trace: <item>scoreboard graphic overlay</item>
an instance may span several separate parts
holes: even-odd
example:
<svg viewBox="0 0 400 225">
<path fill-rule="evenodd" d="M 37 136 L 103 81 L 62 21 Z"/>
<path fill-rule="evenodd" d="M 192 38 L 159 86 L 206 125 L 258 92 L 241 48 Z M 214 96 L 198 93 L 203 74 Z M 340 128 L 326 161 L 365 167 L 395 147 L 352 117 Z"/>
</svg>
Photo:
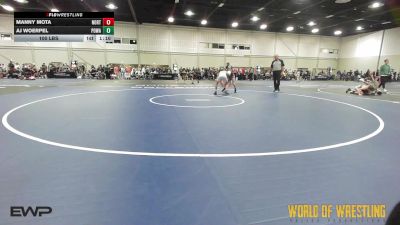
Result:
<svg viewBox="0 0 400 225">
<path fill-rule="evenodd" d="M 110 43 L 114 42 L 114 12 L 14 12 L 14 41 L 19 42 L 101 42 Z"/>
</svg>

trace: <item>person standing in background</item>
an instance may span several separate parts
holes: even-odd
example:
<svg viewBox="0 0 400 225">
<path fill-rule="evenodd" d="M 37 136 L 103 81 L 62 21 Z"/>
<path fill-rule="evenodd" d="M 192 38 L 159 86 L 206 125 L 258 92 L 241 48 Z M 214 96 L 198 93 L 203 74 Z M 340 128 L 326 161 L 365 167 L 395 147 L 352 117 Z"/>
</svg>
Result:
<svg viewBox="0 0 400 225">
<path fill-rule="evenodd" d="M 121 81 L 123 79 L 125 79 L 125 74 L 126 70 L 124 65 L 122 63 L 120 66 L 120 77 Z"/>
<path fill-rule="evenodd" d="M 389 60 L 385 58 L 384 63 L 380 68 L 379 73 L 381 81 L 379 88 L 381 87 L 383 88 L 383 92 L 387 93 L 386 86 L 386 82 L 388 82 L 391 76 L 391 68 L 389 64 Z"/>
<path fill-rule="evenodd" d="M 274 84 L 274 92 L 279 92 L 280 90 L 280 81 L 282 74 L 284 70 L 284 65 L 285 67 L 283 60 L 281 60 L 277 54 L 276 56 L 275 54 L 274 59 L 271 64 L 271 68 L 270 72 L 272 73 Z"/>
</svg>

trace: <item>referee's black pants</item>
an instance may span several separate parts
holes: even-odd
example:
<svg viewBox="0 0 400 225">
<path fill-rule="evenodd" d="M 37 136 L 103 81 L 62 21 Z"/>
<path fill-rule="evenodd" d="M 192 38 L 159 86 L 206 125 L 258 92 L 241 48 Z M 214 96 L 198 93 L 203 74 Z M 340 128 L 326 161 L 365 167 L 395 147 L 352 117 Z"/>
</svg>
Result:
<svg viewBox="0 0 400 225">
<path fill-rule="evenodd" d="M 282 71 L 273 71 L 273 76 L 274 86 L 274 90 L 276 91 L 281 89 L 279 89 L 281 76 Z"/>
<path fill-rule="evenodd" d="M 390 76 L 385 76 L 381 75 L 380 78 L 381 76 L 380 82 L 381 82 L 378 88 L 383 87 L 384 90 L 386 87 L 386 82 L 388 82 L 390 78 Z"/>
</svg>

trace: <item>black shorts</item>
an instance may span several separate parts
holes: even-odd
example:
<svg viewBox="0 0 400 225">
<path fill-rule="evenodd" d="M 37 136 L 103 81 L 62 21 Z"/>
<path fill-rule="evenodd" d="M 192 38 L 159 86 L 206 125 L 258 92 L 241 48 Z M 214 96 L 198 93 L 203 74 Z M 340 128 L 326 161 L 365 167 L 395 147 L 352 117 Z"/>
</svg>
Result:
<svg viewBox="0 0 400 225">
<path fill-rule="evenodd" d="M 234 77 L 234 75 L 232 74 L 228 76 L 228 81 L 232 81 Z"/>
<path fill-rule="evenodd" d="M 365 95 L 369 95 L 370 92 L 367 88 L 366 90 L 362 90 L 364 96 Z"/>
</svg>

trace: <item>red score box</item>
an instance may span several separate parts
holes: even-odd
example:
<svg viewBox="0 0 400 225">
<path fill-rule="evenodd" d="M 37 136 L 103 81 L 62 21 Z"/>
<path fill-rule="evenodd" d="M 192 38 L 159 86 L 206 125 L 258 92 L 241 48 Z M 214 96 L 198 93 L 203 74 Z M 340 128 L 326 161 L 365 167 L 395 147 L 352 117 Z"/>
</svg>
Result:
<svg viewBox="0 0 400 225">
<path fill-rule="evenodd" d="M 103 18 L 103 26 L 114 26 L 114 18 Z"/>
</svg>

